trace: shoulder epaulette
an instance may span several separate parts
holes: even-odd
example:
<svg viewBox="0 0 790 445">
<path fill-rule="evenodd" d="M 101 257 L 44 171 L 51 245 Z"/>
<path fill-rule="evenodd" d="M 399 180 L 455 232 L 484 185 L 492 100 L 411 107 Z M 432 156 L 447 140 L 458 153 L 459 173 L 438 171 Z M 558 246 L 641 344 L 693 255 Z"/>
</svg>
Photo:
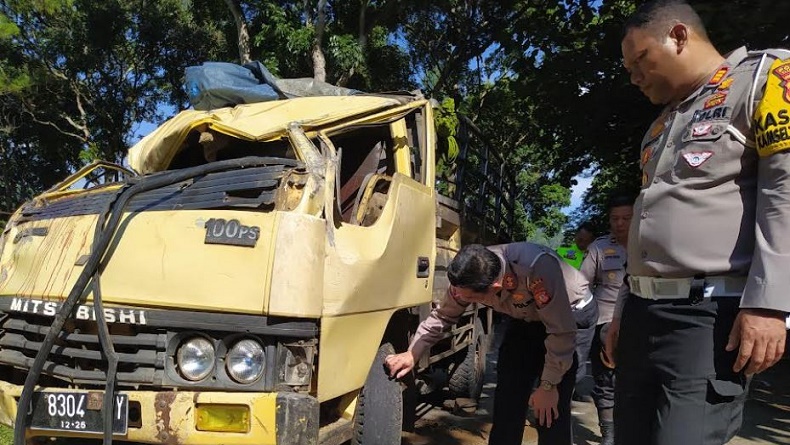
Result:
<svg viewBox="0 0 790 445">
<path fill-rule="evenodd" d="M 748 51 L 747 55 L 747 59 L 756 58 L 760 58 L 764 55 L 777 59 L 790 58 L 790 49 L 778 48 L 771 48 L 767 49 L 754 51 Z"/>
</svg>

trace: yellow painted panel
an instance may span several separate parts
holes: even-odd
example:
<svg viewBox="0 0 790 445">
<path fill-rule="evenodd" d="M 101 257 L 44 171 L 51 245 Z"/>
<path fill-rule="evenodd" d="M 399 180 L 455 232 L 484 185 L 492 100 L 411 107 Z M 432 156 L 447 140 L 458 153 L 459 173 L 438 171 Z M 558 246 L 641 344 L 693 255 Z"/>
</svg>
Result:
<svg viewBox="0 0 790 445">
<path fill-rule="evenodd" d="M 32 221 L 13 226 L 7 235 L 5 247 L 0 265 L 0 295 L 12 295 L 45 297 L 56 297 L 68 294 L 83 267 L 74 265 L 81 256 L 89 255 L 97 216 L 89 215 L 40 221 Z M 20 236 L 25 233 L 31 233 L 35 230 L 45 230 L 46 236 Z"/>
<path fill-rule="evenodd" d="M 219 308 L 231 312 L 261 314 L 266 308 L 272 258 L 272 235 L 276 213 L 264 213 L 237 211 L 182 211 L 139 212 L 126 217 L 119 227 L 121 236 L 102 275 L 102 290 L 105 301 L 109 303 L 171 308 L 215 310 Z M 45 298 L 61 298 L 68 295 L 83 267 L 74 265 L 80 256 L 87 254 L 93 235 L 95 216 L 66 218 L 21 224 L 14 231 L 35 226 L 49 228 L 46 236 L 30 236 L 3 253 L 6 279 L 0 283 L 0 295 L 18 295 Z M 205 221 L 211 218 L 238 219 L 242 225 L 260 227 L 260 236 L 254 248 L 228 245 L 205 244 Z"/>
<path fill-rule="evenodd" d="M 242 445 L 276 445 L 276 437 L 277 393 L 192 392 L 188 391 L 168 392 L 120 391 L 128 395 L 130 403 L 139 402 L 141 417 L 141 427 L 129 426 L 127 436 L 116 436 L 116 440 L 146 443 L 176 443 L 186 445 L 211 445 L 223 443 L 232 443 Z M 248 406 L 250 410 L 250 430 L 244 433 L 227 433 L 200 431 L 196 429 L 196 406 L 201 404 L 223 404 Z M 15 418 L 17 407 L 14 397 L 21 395 L 21 386 L 0 382 L 0 423 L 10 427 Z M 62 433 L 64 437 L 86 437 L 76 433 Z M 52 434 L 42 431 L 32 433 L 46 436 Z"/>
<path fill-rule="evenodd" d="M 432 190 L 403 175 L 396 174 L 390 187 L 389 198 L 379 219 L 373 226 L 363 227 L 343 223 L 335 232 L 335 245 L 327 248 L 327 264 L 325 272 L 324 316 L 376 311 L 394 308 L 413 306 L 431 301 L 431 284 L 433 280 L 433 270 L 428 278 L 416 278 L 417 260 L 419 256 L 428 257 L 432 263 L 435 257 L 435 202 Z"/>
<path fill-rule="evenodd" d="M 323 296 L 324 264 L 325 254 L 326 224 L 325 220 L 303 214 L 279 212 L 274 244 L 275 252 L 272 274 L 269 310 L 269 315 L 278 315 L 317 318 L 321 316 Z"/>
<path fill-rule="evenodd" d="M 394 311 L 383 311 L 332 317 L 326 317 L 322 318 L 318 376 L 318 399 L 322 402 L 355 391 L 363 386 L 389 320 Z"/>
<path fill-rule="evenodd" d="M 425 151 L 425 158 L 423 161 L 423 165 L 425 170 L 424 177 L 424 183 L 432 186 L 435 182 L 435 148 L 437 143 L 433 113 L 433 109 L 430 107 L 425 107 L 425 125 L 426 129 L 425 133 L 425 147 L 428 147 Z"/>
<path fill-rule="evenodd" d="M 248 140 L 261 140 L 284 132 L 288 124 L 295 121 L 312 126 L 316 126 L 398 105 L 398 100 L 377 96 L 355 95 L 357 96 L 340 96 L 308 97 L 241 105 L 234 107 L 207 111 L 185 110 L 166 122 L 131 148 L 128 154 L 130 166 L 141 174 L 145 174 L 162 170 L 168 165 L 190 131 L 202 125 L 206 125 L 217 131 Z"/>
<path fill-rule="evenodd" d="M 411 149 L 408 143 L 406 121 L 402 119 L 391 124 L 390 129 L 392 136 L 395 162 L 398 171 L 406 176 L 411 176 Z"/>
</svg>

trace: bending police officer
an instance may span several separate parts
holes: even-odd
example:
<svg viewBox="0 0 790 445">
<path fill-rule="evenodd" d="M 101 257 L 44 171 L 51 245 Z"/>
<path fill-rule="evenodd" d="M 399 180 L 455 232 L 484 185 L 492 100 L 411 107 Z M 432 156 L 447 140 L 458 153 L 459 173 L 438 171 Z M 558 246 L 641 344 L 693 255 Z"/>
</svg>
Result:
<svg viewBox="0 0 790 445">
<path fill-rule="evenodd" d="M 535 411 L 540 445 L 572 445 L 570 402 L 574 384 L 576 363 L 574 351 L 576 330 L 571 305 L 590 297 L 586 282 L 575 269 L 563 262 L 549 249 L 532 243 L 522 242 L 488 247 L 477 244 L 464 246 L 449 265 L 447 274 L 451 284 L 445 298 L 420 325 L 407 351 L 386 357 L 385 362 L 393 377 L 401 378 L 412 370 L 418 358 L 442 337 L 442 333 L 456 323 L 469 304 L 478 302 L 517 319 L 507 327 L 499 353 L 492 428 L 488 443 L 499 445 L 521 445 L 528 405 Z"/>
</svg>

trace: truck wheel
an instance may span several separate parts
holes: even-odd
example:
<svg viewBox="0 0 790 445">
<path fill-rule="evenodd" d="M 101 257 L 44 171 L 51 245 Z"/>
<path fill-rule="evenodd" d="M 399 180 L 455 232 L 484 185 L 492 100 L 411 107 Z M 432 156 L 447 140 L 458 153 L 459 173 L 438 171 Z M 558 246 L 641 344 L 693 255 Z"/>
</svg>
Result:
<svg viewBox="0 0 790 445">
<path fill-rule="evenodd" d="M 478 400 L 482 392 L 486 367 L 486 357 L 489 347 L 489 336 L 483 331 L 481 321 L 477 320 L 474 327 L 475 331 L 474 335 L 475 341 L 470 344 L 464 359 L 455 370 L 450 377 L 448 384 L 450 391 L 458 397 L 467 397 L 474 400 Z"/>
<path fill-rule="evenodd" d="M 370 370 L 365 384 L 360 393 L 354 417 L 354 434 L 352 440 L 352 445 L 400 445 L 403 414 L 403 398 L 400 384 L 395 380 L 389 378 L 384 362 L 385 356 L 396 353 L 391 343 L 384 343 L 379 349 Z"/>
</svg>

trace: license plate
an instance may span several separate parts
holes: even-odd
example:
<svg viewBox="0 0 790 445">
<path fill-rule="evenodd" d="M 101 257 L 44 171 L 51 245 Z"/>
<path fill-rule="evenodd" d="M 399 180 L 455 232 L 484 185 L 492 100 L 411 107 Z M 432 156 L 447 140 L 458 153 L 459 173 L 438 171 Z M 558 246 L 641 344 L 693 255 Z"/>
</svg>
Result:
<svg viewBox="0 0 790 445">
<path fill-rule="evenodd" d="M 102 409 L 100 401 L 103 397 L 103 393 L 97 392 L 90 393 L 84 392 L 36 392 L 34 394 L 29 415 L 31 429 L 90 433 L 103 434 L 103 427 L 102 412 L 107 411 Z M 128 426 L 128 394 L 115 394 L 113 398 L 113 434 L 120 435 L 126 435 Z"/>
</svg>

